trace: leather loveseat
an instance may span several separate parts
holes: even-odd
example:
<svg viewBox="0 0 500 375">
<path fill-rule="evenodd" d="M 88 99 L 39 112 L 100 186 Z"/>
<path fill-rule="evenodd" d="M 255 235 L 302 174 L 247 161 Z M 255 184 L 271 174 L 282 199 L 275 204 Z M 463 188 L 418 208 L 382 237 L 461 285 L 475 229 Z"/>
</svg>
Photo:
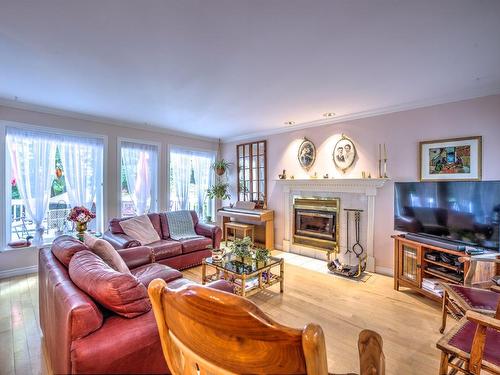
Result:
<svg viewBox="0 0 500 375">
<path fill-rule="evenodd" d="M 170 238 L 169 227 L 165 213 L 150 213 L 148 216 L 159 236 L 161 240 L 145 245 L 151 248 L 154 259 L 153 261 L 180 270 L 192 267 L 201 264 L 203 258 L 209 257 L 211 253 L 210 247 L 219 248 L 222 235 L 221 229 L 217 226 L 199 222 L 196 211 L 190 211 L 193 219 L 194 229 L 197 234 L 205 237 L 177 241 Z M 126 235 L 119 222 L 130 218 L 115 218 L 109 221 L 108 230 L 103 234 L 103 238 L 112 244 L 115 249 L 123 249 L 140 246 L 141 245 L 137 240 Z"/>
<path fill-rule="evenodd" d="M 53 372 L 58 374 L 77 373 L 169 373 L 163 354 L 155 320 L 152 310 L 131 318 L 127 318 L 104 308 L 74 283 L 70 277 L 74 264 L 84 255 L 96 257 L 83 243 L 69 236 L 62 236 L 55 240 L 51 248 L 41 248 L 39 255 L 39 303 L 40 323 L 46 348 Z M 164 279 L 170 287 L 175 288 L 194 282 L 185 279 L 179 271 L 166 266 L 151 262 L 151 249 L 147 247 L 136 247 L 118 251 L 126 263 L 134 277 L 147 288 L 150 281 L 156 278 Z M 208 286 L 229 292 L 233 292 L 232 285 L 220 279 Z M 81 252 L 71 264 L 71 259 L 77 252 Z"/>
</svg>

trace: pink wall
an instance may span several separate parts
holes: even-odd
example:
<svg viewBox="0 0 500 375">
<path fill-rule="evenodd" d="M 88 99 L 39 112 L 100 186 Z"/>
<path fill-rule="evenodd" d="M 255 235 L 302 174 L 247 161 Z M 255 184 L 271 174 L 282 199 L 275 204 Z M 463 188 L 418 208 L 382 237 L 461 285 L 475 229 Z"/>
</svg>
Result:
<svg viewBox="0 0 500 375">
<path fill-rule="evenodd" d="M 359 178 L 363 170 L 370 171 L 373 177 L 377 175 L 377 144 L 386 143 L 388 150 L 388 172 L 391 182 L 387 184 L 378 192 L 376 207 L 375 249 L 376 265 L 380 271 L 386 271 L 393 266 L 392 242 L 389 235 L 393 234 L 393 181 L 418 180 L 418 141 L 479 135 L 483 136 L 483 180 L 500 179 L 500 95 L 481 98 L 400 112 L 395 113 L 278 134 L 259 138 L 268 140 L 268 206 L 275 211 L 275 242 L 278 248 L 282 243 L 284 230 L 282 192 L 274 181 L 282 169 L 286 169 L 288 175 L 293 175 L 297 178 L 306 178 L 308 174 L 299 166 L 296 156 L 296 152 L 302 137 L 306 137 L 313 141 L 317 148 L 317 160 L 309 174 L 316 172 L 321 176 L 326 173 L 337 178 Z M 343 132 L 355 142 L 359 157 L 354 167 L 344 175 L 336 170 L 331 159 L 331 153 L 334 145 Z M 246 141 L 223 144 L 223 157 L 234 162 L 236 157 L 236 144 L 246 142 Z M 230 170 L 229 178 L 233 189 L 232 199 L 236 200 L 236 167 Z"/>
</svg>

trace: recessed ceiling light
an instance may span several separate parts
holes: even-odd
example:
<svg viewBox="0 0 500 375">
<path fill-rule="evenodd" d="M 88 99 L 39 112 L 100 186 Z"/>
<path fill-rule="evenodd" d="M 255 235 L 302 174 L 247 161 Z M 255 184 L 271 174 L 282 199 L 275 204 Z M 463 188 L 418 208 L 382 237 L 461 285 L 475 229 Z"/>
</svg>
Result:
<svg viewBox="0 0 500 375">
<path fill-rule="evenodd" d="M 335 113 L 331 112 L 327 112 L 323 114 L 323 117 L 329 118 L 330 117 L 334 117 L 335 115 Z"/>
<path fill-rule="evenodd" d="M 286 125 L 294 125 L 295 123 L 295 121 L 287 121 L 283 123 Z"/>
</svg>

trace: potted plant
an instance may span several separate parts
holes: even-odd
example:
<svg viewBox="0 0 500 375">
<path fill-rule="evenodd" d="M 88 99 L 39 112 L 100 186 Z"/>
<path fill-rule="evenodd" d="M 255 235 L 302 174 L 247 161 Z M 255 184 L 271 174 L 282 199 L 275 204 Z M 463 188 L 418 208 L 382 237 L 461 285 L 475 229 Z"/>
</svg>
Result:
<svg viewBox="0 0 500 375">
<path fill-rule="evenodd" d="M 231 198 L 231 196 L 229 193 L 229 184 L 221 181 L 217 181 L 216 183 L 207 190 L 207 194 L 208 198 L 212 199 L 216 199 L 227 200 Z"/>
<path fill-rule="evenodd" d="M 253 245 L 252 241 L 250 237 L 245 237 L 242 239 L 236 239 L 231 243 L 229 247 L 232 253 L 233 254 L 237 257 L 241 258 L 243 262 L 245 257 L 246 258 L 251 257 L 253 253 L 252 249 Z"/>
<path fill-rule="evenodd" d="M 221 176 L 225 174 L 228 168 L 232 163 L 224 159 L 220 159 L 222 160 L 216 161 L 212 164 L 212 167 L 218 176 Z"/>
</svg>

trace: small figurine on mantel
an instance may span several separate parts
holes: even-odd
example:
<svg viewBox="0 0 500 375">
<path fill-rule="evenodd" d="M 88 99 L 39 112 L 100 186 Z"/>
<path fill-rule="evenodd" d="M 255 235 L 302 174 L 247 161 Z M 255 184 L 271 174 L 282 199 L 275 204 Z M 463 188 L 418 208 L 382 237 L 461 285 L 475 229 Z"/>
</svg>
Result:
<svg viewBox="0 0 500 375">
<path fill-rule="evenodd" d="M 286 174 L 286 170 L 284 168 L 281 175 L 280 173 L 279 176 L 278 174 L 279 179 L 285 180 L 287 178 Z"/>
<path fill-rule="evenodd" d="M 329 174 L 328 173 L 324 175 L 323 174 L 323 179 L 328 179 L 329 178 Z"/>
<path fill-rule="evenodd" d="M 318 175 L 317 177 L 317 172 L 315 172 L 314 175 L 310 176 L 312 179 L 317 179 Z"/>
</svg>

